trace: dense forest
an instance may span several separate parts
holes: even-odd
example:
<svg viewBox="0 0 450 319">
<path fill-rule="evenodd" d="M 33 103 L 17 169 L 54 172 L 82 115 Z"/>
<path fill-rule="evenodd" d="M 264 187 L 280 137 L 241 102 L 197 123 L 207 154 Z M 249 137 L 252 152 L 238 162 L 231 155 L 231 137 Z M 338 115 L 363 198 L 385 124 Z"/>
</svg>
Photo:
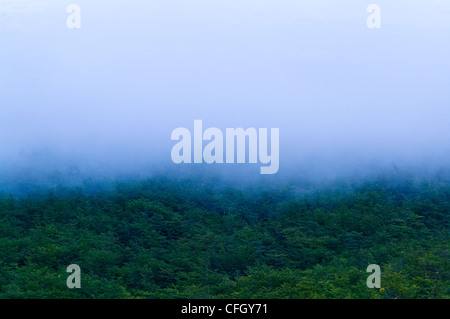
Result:
<svg viewBox="0 0 450 319">
<path fill-rule="evenodd" d="M 241 188 L 189 180 L 173 180 L 161 178 L 118 183 L 113 188 L 93 190 L 82 187 L 65 188 L 58 186 L 19 196 L 3 194 L 0 199 L 0 298 L 450 298 L 448 237 L 450 210 L 450 183 L 437 180 L 390 179 L 381 177 L 363 182 L 343 183 L 301 190 L 292 183 L 287 183 L 282 187 Z M 381 289 L 369 289 L 366 285 L 368 264 L 378 264 L 381 268 Z M 81 267 L 81 289 L 68 289 L 66 267 L 74 263 Z"/>
</svg>

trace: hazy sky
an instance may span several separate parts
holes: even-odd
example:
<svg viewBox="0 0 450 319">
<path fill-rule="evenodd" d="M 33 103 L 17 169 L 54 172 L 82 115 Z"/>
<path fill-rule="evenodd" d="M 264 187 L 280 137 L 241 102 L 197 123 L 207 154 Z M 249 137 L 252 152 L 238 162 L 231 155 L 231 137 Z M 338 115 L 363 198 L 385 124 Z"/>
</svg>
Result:
<svg viewBox="0 0 450 319">
<path fill-rule="evenodd" d="M 447 165 L 450 148 L 450 0 L 391 0 L 387 1 L 337 0 L 217 0 L 213 1 L 61 0 L 0 0 L 0 149 L 3 167 L 26 165 L 37 154 L 51 154 L 62 161 L 70 159 L 75 166 L 78 160 L 93 165 L 127 165 L 150 162 L 170 163 L 171 131 L 178 127 L 193 128 L 194 119 L 202 119 L 205 127 L 280 127 L 280 167 L 322 159 L 341 161 L 395 161 L 400 159 Z M 381 8 L 381 29 L 368 29 L 366 6 L 376 2 Z M 66 7 L 73 2 L 81 7 L 81 29 L 68 29 Z"/>
</svg>

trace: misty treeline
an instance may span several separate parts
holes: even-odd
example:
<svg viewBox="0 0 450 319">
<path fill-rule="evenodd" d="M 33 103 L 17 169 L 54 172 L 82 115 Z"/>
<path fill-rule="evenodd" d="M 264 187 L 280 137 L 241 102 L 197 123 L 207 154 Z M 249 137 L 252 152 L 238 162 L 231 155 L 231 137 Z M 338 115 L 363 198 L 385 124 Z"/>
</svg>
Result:
<svg viewBox="0 0 450 319">
<path fill-rule="evenodd" d="M 450 183 L 431 179 L 416 181 L 406 178 L 391 178 L 386 176 L 355 183 L 342 183 L 298 193 L 292 184 L 258 188 L 217 187 L 217 181 L 207 182 L 158 178 L 116 184 L 113 188 L 91 192 L 81 187 L 71 188 L 55 187 L 22 196 L 3 194 L 0 199 L 0 298 L 450 298 L 448 243 L 450 196 Z M 381 268 L 381 289 L 369 289 L 366 285 L 368 264 L 378 264 Z M 81 289 L 68 289 L 66 267 L 74 263 L 81 267 Z"/>
</svg>

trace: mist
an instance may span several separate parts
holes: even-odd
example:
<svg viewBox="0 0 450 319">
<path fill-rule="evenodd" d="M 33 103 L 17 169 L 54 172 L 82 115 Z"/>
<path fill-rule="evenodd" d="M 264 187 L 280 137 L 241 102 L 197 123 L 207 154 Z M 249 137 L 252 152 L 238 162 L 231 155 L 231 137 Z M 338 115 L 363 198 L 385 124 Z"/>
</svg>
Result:
<svg viewBox="0 0 450 319">
<path fill-rule="evenodd" d="M 239 181 L 252 179 L 269 184 L 278 179 L 327 179 L 341 177 L 361 178 L 377 173 L 408 172 L 420 175 L 448 174 L 450 145 L 450 3 L 444 0 L 380 1 L 382 26 L 379 30 L 366 27 L 368 1 L 298 1 L 290 0 L 236 1 L 88 1 L 25 0 L 19 1 L 0 1 L 0 173 L 2 189 L 17 189 L 17 184 L 76 184 L 89 178 L 104 179 L 138 178 L 162 175 L 201 177 L 215 175 Z M 277 174 L 259 177 L 259 164 L 173 164 L 170 153 L 175 142 L 171 140 L 171 132 L 180 126 L 193 130 L 194 120 L 202 120 L 205 127 L 228 128 L 280 128 L 280 165 Z M 67 28 L 67 5 L 77 3 L 81 9 L 81 29 Z"/>
</svg>

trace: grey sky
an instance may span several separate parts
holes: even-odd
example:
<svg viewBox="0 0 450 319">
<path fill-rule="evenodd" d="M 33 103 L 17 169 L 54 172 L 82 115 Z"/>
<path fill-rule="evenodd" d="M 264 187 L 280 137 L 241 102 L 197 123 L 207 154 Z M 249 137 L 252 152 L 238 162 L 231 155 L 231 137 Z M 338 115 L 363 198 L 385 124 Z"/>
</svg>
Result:
<svg viewBox="0 0 450 319">
<path fill-rule="evenodd" d="M 280 166 L 320 158 L 377 161 L 420 161 L 447 165 L 450 143 L 450 0 L 385 1 L 296 1 L 292 0 L 148 1 L 36 0 L 0 1 L 0 150 L 4 167 L 29 161 L 34 152 L 49 152 L 67 159 L 82 159 L 87 163 L 116 164 L 158 162 L 170 164 L 171 131 L 180 126 L 192 129 L 194 119 L 202 119 L 205 127 L 280 127 Z M 372 2 L 381 6 L 382 29 L 366 28 L 367 7 Z M 71 2 L 81 6 L 82 29 L 68 29 L 66 8 Z"/>
</svg>

